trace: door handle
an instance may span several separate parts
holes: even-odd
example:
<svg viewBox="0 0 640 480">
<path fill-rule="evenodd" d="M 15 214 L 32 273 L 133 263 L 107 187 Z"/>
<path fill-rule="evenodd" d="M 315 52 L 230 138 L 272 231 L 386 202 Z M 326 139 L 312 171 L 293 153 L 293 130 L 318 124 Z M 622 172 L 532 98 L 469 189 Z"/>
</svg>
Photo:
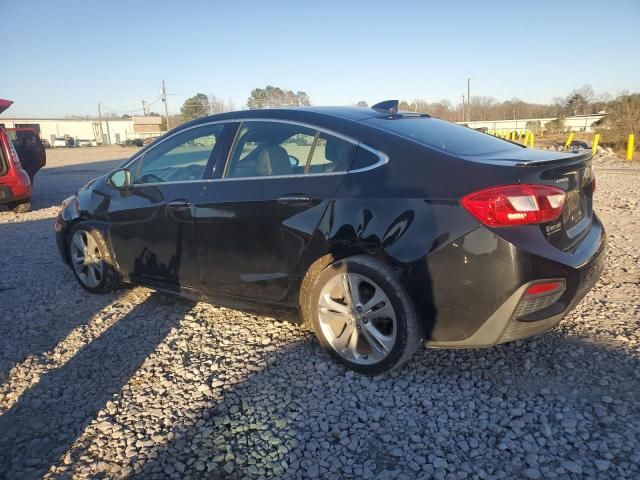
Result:
<svg viewBox="0 0 640 480">
<path fill-rule="evenodd" d="M 184 210 L 189 209 L 191 208 L 191 204 L 189 201 L 185 200 L 175 200 L 167 203 L 167 208 L 174 210 Z"/>
<path fill-rule="evenodd" d="M 288 194 L 278 199 L 278 202 L 282 204 L 296 204 L 300 205 L 303 204 L 307 204 L 311 202 L 311 197 L 306 194 Z"/>
</svg>

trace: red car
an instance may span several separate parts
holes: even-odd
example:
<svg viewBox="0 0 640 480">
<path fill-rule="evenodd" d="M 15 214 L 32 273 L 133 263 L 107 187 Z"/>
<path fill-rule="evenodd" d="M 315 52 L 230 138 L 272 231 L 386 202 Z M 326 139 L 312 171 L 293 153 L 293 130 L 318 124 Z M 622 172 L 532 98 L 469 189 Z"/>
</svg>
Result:
<svg viewBox="0 0 640 480">
<path fill-rule="evenodd" d="M 28 173 L 22 168 L 20 159 L 11 140 L 8 136 L 4 128 L 0 128 L 0 205 L 7 205 L 9 209 L 17 213 L 21 213 L 28 212 L 31 208 L 31 182 Z M 0 99 L 0 114 L 14 102 L 6 100 Z"/>
<path fill-rule="evenodd" d="M 27 173 L 33 187 L 35 174 L 46 164 L 46 158 L 45 147 L 35 129 L 31 128 L 5 128 L 6 132 L 14 145 L 20 159 L 22 167 Z"/>
</svg>

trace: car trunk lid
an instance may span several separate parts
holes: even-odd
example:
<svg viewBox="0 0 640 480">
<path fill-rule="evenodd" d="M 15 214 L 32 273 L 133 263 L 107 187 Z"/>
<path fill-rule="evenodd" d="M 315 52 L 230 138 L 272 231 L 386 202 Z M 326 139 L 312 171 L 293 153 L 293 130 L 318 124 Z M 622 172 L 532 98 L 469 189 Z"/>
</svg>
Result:
<svg viewBox="0 0 640 480">
<path fill-rule="evenodd" d="M 551 244 L 564 251 L 572 249 L 587 233 L 592 223 L 593 207 L 593 193 L 595 186 L 592 164 L 592 151 L 585 150 L 574 152 L 548 152 L 541 150 L 527 149 L 516 165 L 519 180 L 523 183 L 537 183 L 557 187 L 567 192 L 561 215 L 558 219 L 539 225 L 546 238 Z"/>
<path fill-rule="evenodd" d="M 519 184 L 541 184 L 561 188 L 566 194 L 562 212 L 559 218 L 539 225 L 547 240 L 556 247 L 564 251 L 571 250 L 587 233 L 592 222 L 593 208 L 592 202 L 595 183 L 592 168 L 592 154 L 590 150 L 583 150 L 568 152 L 550 151 L 526 148 L 527 149 L 511 149 L 501 153 L 496 151 L 492 154 L 464 156 L 465 160 L 502 167 L 513 170 L 505 177 L 512 177 Z"/>
</svg>

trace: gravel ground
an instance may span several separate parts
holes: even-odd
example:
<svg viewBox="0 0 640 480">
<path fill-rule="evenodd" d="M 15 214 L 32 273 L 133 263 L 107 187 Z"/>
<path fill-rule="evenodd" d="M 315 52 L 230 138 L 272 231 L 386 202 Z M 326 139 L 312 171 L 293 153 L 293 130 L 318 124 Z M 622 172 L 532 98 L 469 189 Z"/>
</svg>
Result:
<svg viewBox="0 0 640 480">
<path fill-rule="evenodd" d="M 0 478 L 295 478 L 526 478 L 531 479 L 640 478 L 640 195 L 640 167 L 608 161 L 597 169 L 597 210 L 608 229 L 609 259 L 599 284 L 556 329 L 533 339 L 482 350 L 421 350 L 408 365 L 386 376 L 371 378 L 357 375 L 332 362 L 306 329 L 287 321 L 175 298 L 138 287 L 98 297 L 84 292 L 58 258 L 52 229 L 58 202 L 91 178 L 134 150 L 99 148 L 49 151 L 49 165 L 36 178 L 34 211 L 20 216 L 0 211 L 0 272 Z"/>
</svg>

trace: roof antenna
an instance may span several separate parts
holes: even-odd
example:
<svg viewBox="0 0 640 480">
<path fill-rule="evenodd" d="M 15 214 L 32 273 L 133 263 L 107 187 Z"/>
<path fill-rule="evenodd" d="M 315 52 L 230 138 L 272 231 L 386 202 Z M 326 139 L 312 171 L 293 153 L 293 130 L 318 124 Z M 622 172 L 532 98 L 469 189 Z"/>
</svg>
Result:
<svg viewBox="0 0 640 480">
<path fill-rule="evenodd" d="M 399 101 L 397 100 L 386 100 L 388 101 L 383 101 L 376 104 L 371 107 L 374 110 L 378 111 L 382 113 L 387 113 L 393 115 L 397 114 Z"/>
</svg>

